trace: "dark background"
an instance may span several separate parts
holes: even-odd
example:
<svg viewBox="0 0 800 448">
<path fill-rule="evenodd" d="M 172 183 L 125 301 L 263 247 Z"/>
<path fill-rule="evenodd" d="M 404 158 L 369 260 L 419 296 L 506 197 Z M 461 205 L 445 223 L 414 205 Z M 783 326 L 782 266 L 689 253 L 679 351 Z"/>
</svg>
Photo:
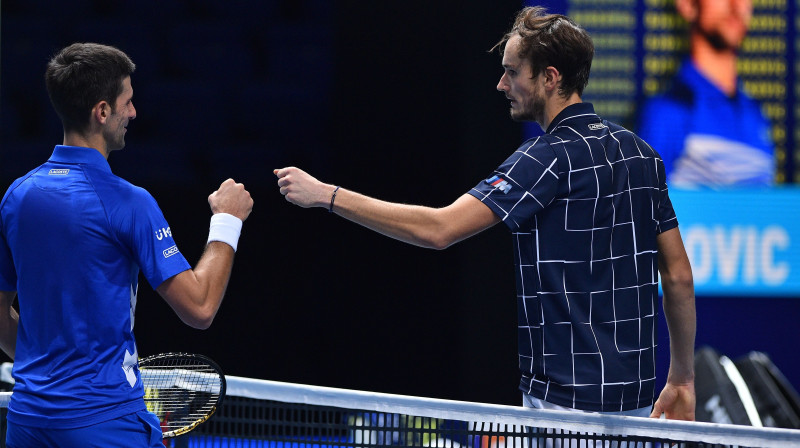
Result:
<svg viewBox="0 0 800 448">
<path fill-rule="evenodd" d="M 510 236 L 502 225 L 442 252 L 408 246 L 353 225 L 321 209 L 304 210 L 287 203 L 279 193 L 272 169 L 290 165 L 300 166 L 321 179 L 388 200 L 439 206 L 448 204 L 489 174 L 520 143 L 522 129 L 508 118 L 506 99 L 494 89 L 501 74 L 499 55 L 487 52 L 509 26 L 520 5 L 517 1 L 474 2 L 469 8 L 462 2 L 265 1 L 78 1 L 74 2 L 3 0 L 0 78 L 0 183 L 5 185 L 45 160 L 62 138 L 60 124 L 47 99 L 43 79 L 46 62 L 58 49 L 75 41 L 93 41 L 119 46 L 138 64 L 132 79 L 137 117 L 129 127 L 126 148 L 109 156 L 113 172 L 149 190 L 161 205 L 182 252 L 193 265 L 201 254 L 208 229 L 207 195 L 229 176 L 245 184 L 255 200 L 254 210 L 244 227 L 230 285 L 220 312 L 209 331 L 186 328 L 142 277 L 140 284 L 135 331 L 141 356 L 167 351 L 201 352 L 218 361 L 228 374 L 300 383 L 518 405 L 516 358 L 515 299 Z"/>
<path fill-rule="evenodd" d="M 126 148 L 109 156 L 113 172 L 150 191 L 159 202 L 181 251 L 193 265 L 200 256 L 208 233 L 207 195 L 229 176 L 245 184 L 255 200 L 254 211 L 245 224 L 227 296 L 210 330 L 200 331 L 185 327 L 146 281 L 141 278 L 135 331 L 141 357 L 165 351 L 199 352 L 217 360 L 229 375 L 403 394 L 516 405 L 520 402 L 516 353 L 516 311 L 510 235 L 502 224 L 442 252 L 412 247 L 359 227 L 321 209 L 304 210 L 284 202 L 271 170 L 290 165 L 302 167 L 320 179 L 387 200 L 436 206 L 447 205 L 489 174 L 521 143 L 523 128 L 509 119 L 507 100 L 494 89 L 502 72 L 499 55 L 487 52 L 509 27 L 520 1 L 341 1 L 307 0 L 233 1 L 1 0 L 0 25 L 0 192 L 17 177 L 46 160 L 62 138 L 60 123 L 47 98 L 43 80 L 46 61 L 61 48 L 76 41 L 94 41 L 120 47 L 138 64 L 132 80 L 137 118 L 129 125 Z M 796 386 L 800 385 L 800 360 L 793 352 L 797 328 L 782 323 L 799 313 L 797 298 L 766 299 L 698 297 L 698 345 L 712 345 L 733 359 L 753 349 L 768 352 Z M 668 357 L 666 329 L 661 319 L 658 384 L 664 383 Z"/>
</svg>

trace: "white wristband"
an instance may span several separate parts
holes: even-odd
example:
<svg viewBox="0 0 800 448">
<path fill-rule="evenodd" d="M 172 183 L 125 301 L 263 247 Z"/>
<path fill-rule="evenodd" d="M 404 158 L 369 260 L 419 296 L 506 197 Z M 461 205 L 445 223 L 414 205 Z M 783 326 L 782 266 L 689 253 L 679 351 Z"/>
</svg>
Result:
<svg viewBox="0 0 800 448">
<path fill-rule="evenodd" d="M 212 216 L 210 222 L 209 234 L 207 244 L 213 241 L 219 241 L 230 245 L 236 252 L 243 222 L 242 220 L 230 214 L 224 213 L 217 213 Z"/>
</svg>

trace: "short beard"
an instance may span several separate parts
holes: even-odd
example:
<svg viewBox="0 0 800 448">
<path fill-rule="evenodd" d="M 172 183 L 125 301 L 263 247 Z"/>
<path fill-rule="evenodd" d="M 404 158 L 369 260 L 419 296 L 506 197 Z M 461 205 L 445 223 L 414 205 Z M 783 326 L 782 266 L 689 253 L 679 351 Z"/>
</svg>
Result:
<svg viewBox="0 0 800 448">
<path fill-rule="evenodd" d="M 104 136 L 108 152 L 111 152 L 123 149 L 125 145 L 124 135 L 117 138 L 114 138 L 118 136 L 110 135 L 112 136 Z"/>
<path fill-rule="evenodd" d="M 737 48 L 732 47 L 720 34 L 714 33 L 712 34 L 706 34 L 706 38 L 709 43 L 716 51 L 734 50 Z"/>
<path fill-rule="evenodd" d="M 715 31 L 710 32 L 706 32 L 701 30 L 701 34 L 711 46 L 715 51 L 719 52 L 731 50 L 733 51 L 737 51 L 741 48 L 742 40 L 737 43 L 731 43 L 724 37 L 722 33 Z"/>
<path fill-rule="evenodd" d="M 515 114 L 513 108 L 510 112 L 511 120 L 518 122 L 535 122 L 543 127 L 544 119 L 545 102 L 543 98 L 534 95 L 524 103 L 524 107 L 519 112 Z"/>
</svg>

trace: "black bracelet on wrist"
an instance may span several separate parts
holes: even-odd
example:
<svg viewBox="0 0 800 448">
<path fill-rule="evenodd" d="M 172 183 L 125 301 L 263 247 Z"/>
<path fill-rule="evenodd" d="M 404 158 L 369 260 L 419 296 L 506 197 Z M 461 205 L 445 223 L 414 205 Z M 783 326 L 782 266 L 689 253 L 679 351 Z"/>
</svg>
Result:
<svg viewBox="0 0 800 448">
<path fill-rule="evenodd" d="M 332 213 L 333 211 L 334 203 L 337 191 L 339 190 L 340 186 L 336 186 L 332 194 L 329 209 L 329 213 Z"/>
</svg>

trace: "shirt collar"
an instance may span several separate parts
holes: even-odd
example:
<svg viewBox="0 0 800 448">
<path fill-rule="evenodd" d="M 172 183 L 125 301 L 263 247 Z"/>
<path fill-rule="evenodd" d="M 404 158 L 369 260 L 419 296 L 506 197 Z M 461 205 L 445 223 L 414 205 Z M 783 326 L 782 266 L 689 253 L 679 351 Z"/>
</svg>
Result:
<svg viewBox="0 0 800 448">
<path fill-rule="evenodd" d="M 60 145 L 56 145 L 49 161 L 53 162 L 79 164 L 83 164 L 92 166 L 111 173 L 110 167 L 104 156 L 97 150 L 92 148 Z"/>
<path fill-rule="evenodd" d="M 553 119 L 548 127 L 547 132 L 548 134 L 555 130 L 555 128 L 561 125 L 566 121 L 581 118 L 588 118 L 594 121 L 599 121 L 599 117 L 595 113 L 592 103 L 584 102 L 572 104 L 566 107 Z"/>
</svg>

